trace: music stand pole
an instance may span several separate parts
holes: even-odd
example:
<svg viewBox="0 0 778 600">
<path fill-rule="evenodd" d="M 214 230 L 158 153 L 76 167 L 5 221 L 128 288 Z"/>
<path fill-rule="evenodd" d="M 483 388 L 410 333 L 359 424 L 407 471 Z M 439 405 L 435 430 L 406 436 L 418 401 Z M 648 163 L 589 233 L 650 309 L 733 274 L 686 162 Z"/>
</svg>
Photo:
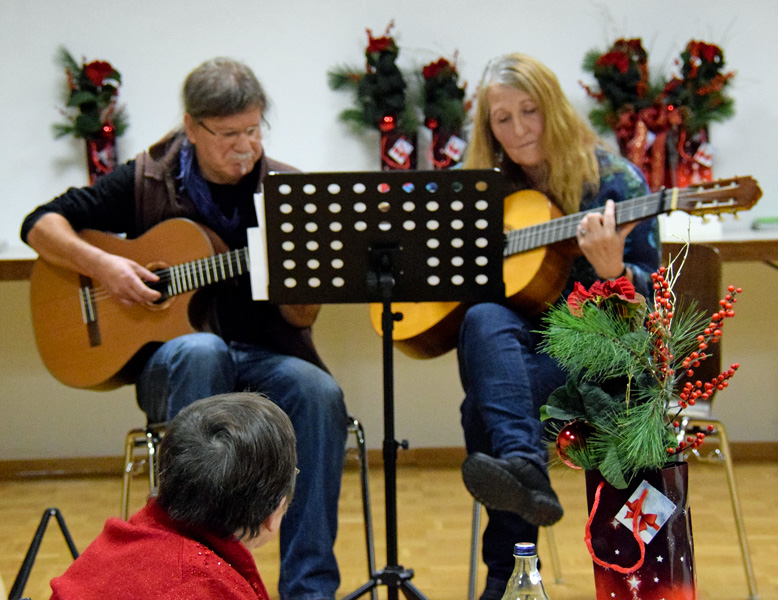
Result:
<svg viewBox="0 0 778 600">
<path fill-rule="evenodd" d="M 275 173 L 264 180 L 264 207 L 267 236 L 268 296 L 275 304 L 382 303 L 381 325 L 383 341 L 384 436 L 383 445 L 386 511 L 387 564 L 383 569 L 371 573 L 368 581 L 343 599 L 354 600 L 382 585 L 387 586 L 389 600 L 397 600 L 399 589 L 408 600 L 427 600 L 410 581 L 414 572 L 398 564 L 396 463 L 398 447 L 407 448 L 407 442 L 398 443 L 395 439 L 393 347 L 394 325 L 403 315 L 392 313 L 392 302 L 463 302 L 502 301 L 505 297 L 502 270 L 504 241 L 503 218 L 504 178 L 496 170 L 462 171 L 452 172 Z"/>
<path fill-rule="evenodd" d="M 426 598 L 410 581 L 414 574 L 412 569 L 404 569 L 398 562 L 397 497 L 396 472 L 397 452 L 399 447 L 407 448 L 407 442 L 398 443 L 395 438 L 394 410 L 393 328 L 395 320 L 401 319 L 403 315 L 393 313 L 391 309 L 392 291 L 395 282 L 392 262 L 391 249 L 379 254 L 374 262 L 378 271 L 375 275 L 382 300 L 382 336 L 384 409 L 384 429 L 383 452 L 385 487 L 385 499 L 386 547 L 387 563 L 384 569 L 372 574 L 368 582 L 347 596 L 342 600 L 352 600 L 360 597 L 380 585 L 387 585 L 387 600 L 397 600 L 400 589 L 407 599 L 426 600 Z"/>
</svg>

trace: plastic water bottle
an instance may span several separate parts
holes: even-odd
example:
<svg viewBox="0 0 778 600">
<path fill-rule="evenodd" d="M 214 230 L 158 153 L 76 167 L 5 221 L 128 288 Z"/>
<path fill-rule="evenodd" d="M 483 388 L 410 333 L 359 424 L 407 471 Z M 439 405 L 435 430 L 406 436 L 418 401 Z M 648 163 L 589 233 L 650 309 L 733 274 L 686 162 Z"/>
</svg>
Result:
<svg viewBox="0 0 778 600">
<path fill-rule="evenodd" d="M 514 547 L 515 567 L 501 600 L 550 600 L 544 589 L 538 567 L 538 560 L 535 543 L 516 543 Z"/>
</svg>

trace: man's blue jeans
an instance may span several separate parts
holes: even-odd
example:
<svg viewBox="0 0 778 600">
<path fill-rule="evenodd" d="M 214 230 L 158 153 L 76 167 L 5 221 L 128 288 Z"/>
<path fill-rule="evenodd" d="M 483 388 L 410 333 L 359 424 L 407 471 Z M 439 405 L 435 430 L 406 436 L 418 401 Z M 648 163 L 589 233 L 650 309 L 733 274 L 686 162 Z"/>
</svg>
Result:
<svg viewBox="0 0 778 600">
<path fill-rule="evenodd" d="M 332 600 L 341 580 L 333 550 L 337 529 L 337 515 L 348 422 L 342 391 L 330 375 L 307 361 L 273 352 L 256 345 L 226 342 L 210 333 L 195 333 L 177 338 L 162 345 L 147 363 L 137 383 L 139 403 L 146 411 L 144 403 L 160 397 L 167 397 L 167 420 L 172 419 L 182 408 L 198 399 L 217 394 L 239 391 L 261 392 L 285 411 L 294 425 L 297 440 L 298 474 L 294 498 L 283 520 L 280 535 L 281 560 L 279 590 L 282 600 Z"/>
<path fill-rule="evenodd" d="M 533 462 L 545 470 L 548 458 L 546 444 L 543 438 L 543 426 L 539 419 L 539 410 L 553 390 L 564 384 L 565 376 L 554 360 L 538 351 L 540 320 L 524 317 L 508 306 L 484 302 L 468 309 L 461 329 L 458 351 L 460 375 L 466 396 L 460 408 L 467 453 L 479 452 L 499 458 L 522 457 Z M 490 509 L 488 524 L 483 536 L 483 559 L 488 568 L 487 587 L 504 588 L 514 567 L 513 546 L 515 542 L 537 542 L 538 529 L 514 514 Z"/>
</svg>

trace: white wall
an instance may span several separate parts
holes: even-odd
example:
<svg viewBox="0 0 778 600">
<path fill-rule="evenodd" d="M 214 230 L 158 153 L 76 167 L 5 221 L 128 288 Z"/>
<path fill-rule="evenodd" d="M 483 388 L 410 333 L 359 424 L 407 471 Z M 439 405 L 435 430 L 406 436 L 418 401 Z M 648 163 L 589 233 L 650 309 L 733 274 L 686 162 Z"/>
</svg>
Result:
<svg viewBox="0 0 778 600">
<path fill-rule="evenodd" d="M 0 239 L 10 243 L 3 256 L 32 255 L 17 242 L 20 221 L 34 207 L 71 186 L 86 183 L 82 141 L 52 139 L 50 125 L 58 120 L 63 74 L 53 60 L 57 46 L 63 43 L 76 58 L 109 60 L 122 74 L 121 100 L 127 107 L 131 126 L 118 145 L 121 158 L 132 157 L 177 124 L 181 117 L 179 90 L 186 73 L 203 60 L 218 55 L 234 56 L 253 66 L 273 101 L 265 143 L 268 154 L 309 171 L 353 171 L 378 169 L 377 135 L 358 138 L 337 121 L 336 115 L 351 102 L 349 96 L 328 90 L 326 70 L 344 64 L 361 65 L 368 26 L 378 36 L 393 18 L 402 66 L 417 66 L 459 50 L 459 68 L 472 93 L 487 59 L 508 51 L 524 51 L 543 59 L 558 75 L 564 89 L 584 115 L 591 106 L 578 82 L 589 77 L 579 68 L 584 54 L 592 47 L 604 49 L 618 37 L 642 37 L 653 69 L 668 75 L 675 57 L 692 37 L 722 45 L 729 67 L 737 71 L 732 88 L 736 117 L 712 128 L 712 142 L 718 148 L 715 176 L 755 175 L 766 195 L 747 218 L 775 213 L 778 188 L 774 149 L 778 134 L 778 47 L 773 36 L 778 7 L 772 0 L 748 0 L 736 5 L 722 0 L 656 0 L 649 2 L 559 0 L 542 3 L 526 0 L 475 3 L 468 1 L 289 0 L 285 2 L 174 0 L 102 1 L 1 0 L 0 7 L 0 99 L 3 142 L 0 146 Z M 40 364 L 31 335 L 26 282 L 0 283 L 0 425 L 0 459 L 119 454 L 122 433 L 142 419 L 129 388 L 110 393 L 73 391 L 53 381 Z M 370 445 L 378 448 L 382 432 L 381 345 L 369 325 L 366 306 L 325 306 L 316 334 L 322 351 L 346 391 L 350 409 L 367 424 Z M 397 355 L 397 436 L 409 438 L 413 446 L 453 446 L 461 444 L 458 409 L 461 393 L 453 353 L 432 361 L 413 361 Z M 735 440 L 778 440 L 778 415 L 768 391 L 776 389 L 776 375 L 764 361 L 776 343 L 764 330 L 774 329 L 775 316 L 755 312 L 745 334 L 734 334 L 727 352 L 745 365 L 733 382 L 754 406 L 721 405 Z M 772 305 L 777 275 L 764 265 L 741 265 L 724 273 L 738 276 L 737 285 L 769 288 L 754 294 L 754 306 Z M 752 296 L 743 294 L 743 313 Z M 739 349 L 754 356 L 733 355 Z"/>
</svg>

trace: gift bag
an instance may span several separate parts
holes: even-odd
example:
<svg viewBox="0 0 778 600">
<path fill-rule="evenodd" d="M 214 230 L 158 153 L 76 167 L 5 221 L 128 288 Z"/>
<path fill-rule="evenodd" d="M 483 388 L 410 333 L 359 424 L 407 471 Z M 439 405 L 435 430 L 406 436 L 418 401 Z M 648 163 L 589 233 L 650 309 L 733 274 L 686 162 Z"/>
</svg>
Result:
<svg viewBox="0 0 778 600">
<path fill-rule="evenodd" d="M 586 542 L 594 563 L 596 598 L 600 600 L 696 600 L 696 578 L 690 510 L 688 506 L 688 464 L 676 463 L 662 469 L 645 471 L 637 474 L 626 489 L 617 489 L 607 483 L 597 471 L 586 471 L 586 487 L 590 515 L 586 527 Z"/>
</svg>

